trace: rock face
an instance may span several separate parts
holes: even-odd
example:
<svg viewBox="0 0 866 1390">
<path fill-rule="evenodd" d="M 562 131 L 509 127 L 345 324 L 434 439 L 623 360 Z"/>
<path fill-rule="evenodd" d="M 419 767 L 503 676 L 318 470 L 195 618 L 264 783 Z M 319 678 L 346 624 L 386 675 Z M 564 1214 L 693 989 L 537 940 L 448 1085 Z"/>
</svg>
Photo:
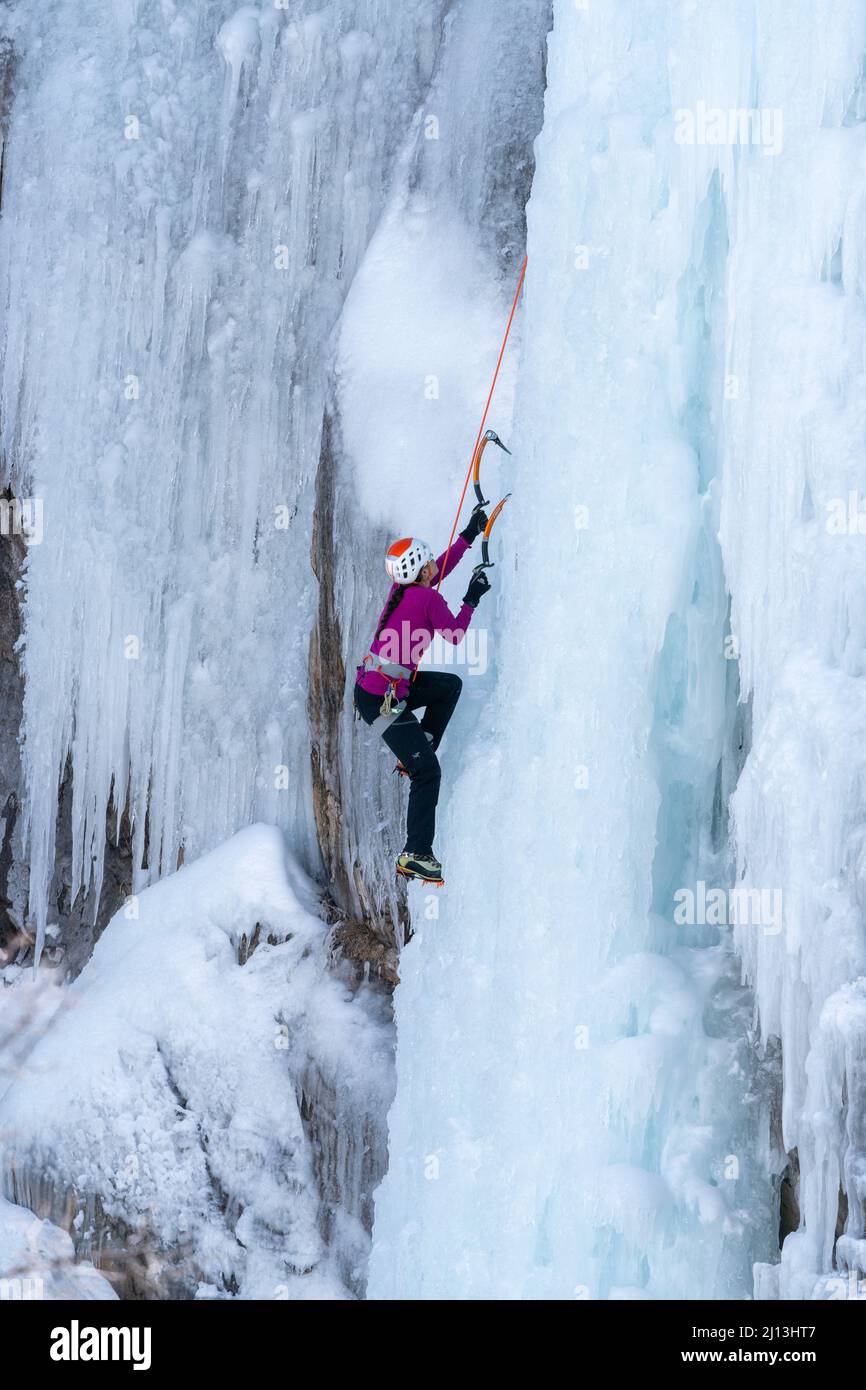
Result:
<svg viewBox="0 0 866 1390">
<path fill-rule="evenodd" d="M 22 924 L 14 905 L 17 897 L 15 864 L 20 798 L 20 764 L 18 746 L 23 690 L 16 648 L 20 635 L 20 613 L 17 590 L 24 553 L 23 543 L 13 535 L 0 536 L 0 950 L 9 949 L 20 933 Z"/>
<path fill-rule="evenodd" d="M 351 644 L 360 640 L 358 629 L 365 616 L 355 608 L 355 588 L 349 589 L 350 603 L 345 605 L 346 588 L 341 586 L 347 625 L 345 632 L 338 608 L 337 579 L 345 580 L 347 565 L 338 555 L 338 537 L 352 535 L 345 486 L 338 491 L 338 477 L 345 468 L 336 414 L 327 412 L 323 421 L 321 454 L 317 473 L 311 561 L 319 585 L 316 623 L 310 638 L 308 711 L 310 723 L 313 797 L 319 843 L 332 901 L 356 927 L 352 940 L 354 953 L 364 949 L 363 941 L 366 934 L 373 957 L 378 954 L 378 943 L 393 949 L 404 936 L 408 921 L 405 890 L 399 890 L 378 854 L 371 864 L 365 851 L 371 840 L 367 821 L 372 800 L 377 801 L 378 821 L 399 825 L 402 812 L 397 779 L 383 786 L 375 739 L 365 738 L 366 726 L 354 723 L 350 691 L 355 679 L 355 664 L 363 657 L 361 649 L 352 659 Z M 369 784 L 362 790 L 362 777 L 367 774 Z"/>
<path fill-rule="evenodd" d="M 87 962 L 104 928 L 132 890 L 132 846 L 127 815 L 121 817 L 119 832 L 113 810 L 109 812 L 106 827 L 104 872 L 97 901 L 93 892 L 73 891 L 73 838 L 71 820 L 72 784 L 71 773 L 68 768 L 59 800 L 55 868 L 50 894 L 52 917 L 57 926 L 57 937 L 47 948 L 47 957 L 51 963 L 61 967 L 65 977 L 75 978 Z"/>
<path fill-rule="evenodd" d="M 311 564 L 318 583 L 318 600 L 316 622 L 310 637 L 308 708 L 311 737 L 311 755 L 314 807 L 319 844 L 335 897 L 348 909 L 352 900 L 351 880 L 342 853 L 343 821 L 342 790 L 338 750 L 346 677 L 343 655 L 343 639 L 335 591 L 335 534 L 334 525 L 336 425 L 331 414 L 326 412 L 323 422 L 320 458 L 317 473 L 311 549 Z"/>
<path fill-rule="evenodd" d="M 21 904 L 26 892 L 26 882 L 20 850 L 20 831 L 21 771 L 18 744 L 21 721 L 23 690 L 17 647 L 21 634 L 21 616 L 18 590 L 25 554 L 24 541 L 7 525 L 0 536 L 0 962 L 26 948 L 22 930 Z M 0 209 L 3 202 L 4 151 L 11 106 L 15 66 L 12 44 L 3 37 L 0 41 Z M 7 489 L 0 494 L 5 509 L 13 502 L 11 491 Z"/>
</svg>

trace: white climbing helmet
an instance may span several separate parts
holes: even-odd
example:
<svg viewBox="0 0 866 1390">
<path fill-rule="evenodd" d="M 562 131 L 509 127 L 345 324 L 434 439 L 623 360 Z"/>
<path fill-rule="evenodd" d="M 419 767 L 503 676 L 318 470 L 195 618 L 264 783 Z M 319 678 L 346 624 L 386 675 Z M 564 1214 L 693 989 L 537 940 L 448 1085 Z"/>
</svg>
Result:
<svg viewBox="0 0 866 1390">
<path fill-rule="evenodd" d="M 431 548 L 425 541 L 411 537 L 396 540 L 387 551 L 385 562 L 386 569 L 393 582 L 401 585 L 410 584 L 416 579 L 426 565 L 433 557 Z"/>
</svg>

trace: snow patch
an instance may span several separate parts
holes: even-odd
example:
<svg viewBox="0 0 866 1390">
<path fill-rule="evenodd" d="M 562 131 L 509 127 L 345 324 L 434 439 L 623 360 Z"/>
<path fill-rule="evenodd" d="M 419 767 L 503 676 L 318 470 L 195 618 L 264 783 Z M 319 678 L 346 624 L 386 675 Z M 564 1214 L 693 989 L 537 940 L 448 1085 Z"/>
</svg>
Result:
<svg viewBox="0 0 866 1390">
<path fill-rule="evenodd" d="M 35 1172 L 82 1198 L 96 1193 L 107 1215 L 147 1234 L 162 1253 L 189 1250 L 182 1276 L 245 1297 L 346 1297 L 349 1293 L 322 1235 L 323 1209 L 313 1150 L 299 1109 L 304 1077 L 311 1071 L 328 1081 L 335 1095 L 339 1122 L 361 1133 L 388 1102 L 390 1037 L 374 995 L 362 989 L 355 997 L 327 970 L 323 950 L 326 928 L 316 914 L 317 892 L 287 852 L 279 830 L 259 824 L 240 832 L 226 844 L 145 891 L 110 921 L 87 965 L 0 1103 L 6 1177 Z M 362 1264 L 365 1242 L 360 1216 L 365 1194 L 359 1189 L 340 1193 L 344 1221 L 355 1225 L 351 1246 Z"/>
</svg>

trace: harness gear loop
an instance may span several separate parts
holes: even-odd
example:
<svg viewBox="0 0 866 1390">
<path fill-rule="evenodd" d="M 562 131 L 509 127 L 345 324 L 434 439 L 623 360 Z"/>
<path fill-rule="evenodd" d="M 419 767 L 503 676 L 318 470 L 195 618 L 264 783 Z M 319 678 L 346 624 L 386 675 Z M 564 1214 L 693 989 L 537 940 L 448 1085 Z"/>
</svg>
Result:
<svg viewBox="0 0 866 1390">
<path fill-rule="evenodd" d="M 361 665 L 366 667 L 368 662 L 373 662 L 372 670 L 383 677 L 389 685 L 380 708 L 380 715 L 386 718 L 396 717 L 406 709 L 406 699 L 398 700 L 394 704 L 397 694 L 397 686 L 401 680 L 411 680 L 412 670 L 398 663 L 381 660 L 373 652 L 368 652 L 363 659 Z"/>
</svg>

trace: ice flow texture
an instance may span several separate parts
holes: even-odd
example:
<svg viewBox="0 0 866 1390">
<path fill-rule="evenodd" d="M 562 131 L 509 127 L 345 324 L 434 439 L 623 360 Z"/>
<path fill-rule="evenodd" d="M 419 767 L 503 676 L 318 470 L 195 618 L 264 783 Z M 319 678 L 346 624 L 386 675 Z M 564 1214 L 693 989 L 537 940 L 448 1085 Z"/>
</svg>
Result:
<svg viewBox="0 0 866 1390">
<path fill-rule="evenodd" d="M 4 460 L 15 492 L 44 499 L 45 540 L 29 549 L 25 607 L 24 817 L 29 835 L 30 907 L 43 937 L 54 854 L 57 789 L 69 759 L 73 777 L 74 889 L 100 884 L 109 802 L 118 818 L 128 803 L 134 826 L 135 887 L 160 873 L 175 868 L 181 844 L 194 855 L 258 816 L 285 826 L 308 867 L 318 863 L 311 806 L 306 688 L 307 648 L 315 611 L 309 544 L 331 330 L 382 206 L 393 157 L 411 121 L 434 62 L 442 6 L 434 0 L 294 5 L 291 16 L 273 6 L 132 4 L 111 10 L 87 0 L 44 9 L 33 4 L 4 19 L 15 54 L 15 100 L 5 151 L 0 268 L 5 311 L 1 411 Z M 278 790 L 278 768 L 290 768 L 290 790 Z"/>
<path fill-rule="evenodd" d="M 493 13 L 479 2 L 336 0 L 331 5 L 165 5 L 145 0 L 115 10 L 64 1 L 50 13 L 33 4 L 2 16 L 15 76 L 4 153 L 0 270 L 5 306 L 0 413 L 4 465 L 14 491 L 45 500 L 45 542 L 28 553 L 25 628 L 24 809 L 32 909 L 41 942 L 49 911 L 58 782 L 72 772 L 73 889 L 101 884 L 107 808 L 132 814 L 136 887 L 222 839 L 255 816 L 283 825 L 307 868 L 319 869 L 311 790 L 307 700 L 309 636 L 317 611 L 310 553 L 323 434 L 336 360 L 342 394 L 351 399 L 355 353 L 380 370 L 367 413 L 355 407 L 344 441 L 335 422 L 336 481 L 333 526 L 338 645 L 350 670 L 369 641 L 386 542 L 409 527 L 448 535 L 451 493 L 483 400 L 498 277 L 522 249 L 522 217 L 540 111 L 546 4 L 531 19 L 515 0 Z M 370 863 L 374 883 L 385 867 L 355 794 L 342 822 L 344 860 Z M 370 786 L 363 755 L 343 752 L 345 779 Z M 431 372 L 441 388 L 433 404 L 422 393 Z"/>
<path fill-rule="evenodd" d="M 397 998 L 398 1092 L 390 1123 L 390 1169 L 377 1198 L 370 1297 L 750 1297 L 757 1262 L 759 1296 L 828 1296 L 842 1174 L 849 1208 L 836 1263 L 863 1266 L 864 900 L 863 774 L 864 538 L 827 530 L 837 501 L 864 487 L 863 234 L 863 12 L 856 4 L 577 5 L 560 0 L 550 41 L 545 116 L 528 216 L 528 271 L 513 443 L 523 476 L 544 481 L 522 497 L 517 571 L 499 571 L 509 618 L 499 640 L 497 693 L 455 788 L 443 829 L 449 883 L 435 922 L 417 905 L 418 937 L 405 954 Z M 767 1090 L 749 1060 L 750 997 L 739 989 L 729 930 L 675 925 L 673 893 L 698 881 L 781 891 L 783 931 L 742 922 L 734 932 L 764 1039 L 781 1037 L 785 1090 L 782 1133 L 771 1142 Z M 798 1149 L 802 1224 L 777 1257 L 770 1176 Z M 766 108 L 773 142 L 700 138 L 700 111 Z M 724 807 L 745 755 L 728 827 Z"/>
</svg>

